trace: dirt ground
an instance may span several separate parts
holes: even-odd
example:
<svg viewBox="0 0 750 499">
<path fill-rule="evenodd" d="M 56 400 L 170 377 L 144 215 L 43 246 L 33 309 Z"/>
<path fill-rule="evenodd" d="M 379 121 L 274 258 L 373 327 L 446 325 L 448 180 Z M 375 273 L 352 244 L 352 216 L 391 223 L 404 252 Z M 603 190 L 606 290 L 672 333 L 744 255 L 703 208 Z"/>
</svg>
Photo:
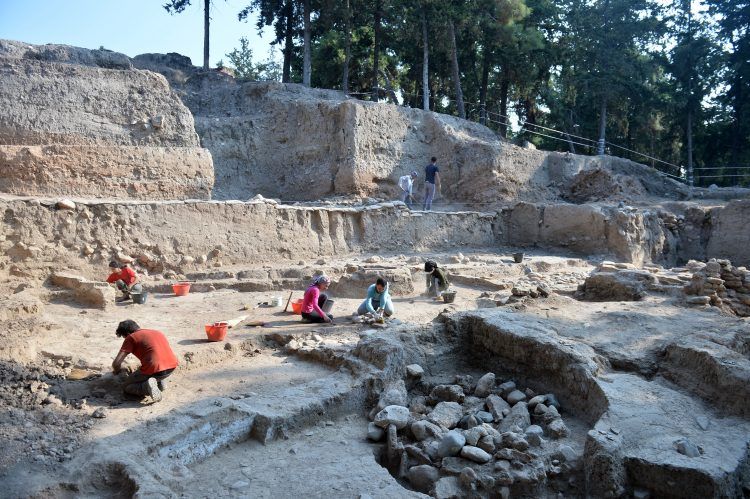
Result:
<svg viewBox="0 0 750 499">
<path fill-rule="evenodd" d="M 193 292 L 183 298 L 165 293 L 150 293 L 146 304 L 120 303 L 107 310 L 88 308 L 77 303 L 53 287 L 41 293 L 48 302 L 36 321 L 47 326 L 27 331 L 29 337 L 15 339 L 24 342 L 32 340 L 37 344 L 37 357 L 28 367 L 7 363 L 1 367 L 5 382 L 2 391 L 0 429 L 8 451 L 0 463 L 6 473 L 29 458 L 37 465 L 55 466 L 56 462 L 68 460 L 76 448 L 88 442 L 114 435 L 135 424 L 157 418 L 174 410 L 214 396 L 272 392 L 278 387 L 302 383 L 327 371 L 325 367 L 284 354 L 270 347 L 264 336 L 271 334 L 317 335 L 329 342 L 353 346 L 367 325 L 352 323 L 351 318 L 362 299 L 335 297 L 335 325 L 301 323 L 300 317 L 277 307 L 261 305 L 277 296 L 302 298 L 302 289 L 267 292 L 241 292 L 225 288 L 210 292 Z M 504 291 L 488 291 L 487 287 L 453 283 L 458 293 L 454 303 L 446 304 L 421 296 L 423 273 L 414 272 L 415 293 L 410 296 L 394 296 L 395 311 L 393 324 L 429 324 L 439 313 L 475 309 L 480 294 L 509 296 L 512 283 L 531 269 L 548 269 L 560 289 L 573 290 L 589 266 L 584 260 L 542 255 L 529 256 L 524 264 L 513 264 L 510 253 L 478 252 L 467 255 L 476 261 L 445 265 L 456 276 L 474 275 L 509 288 Z M 181 363 L 180 369 L 169 379 L 169 387 L 162 402 L 153 404 L 123 399 L 118 388 L 119 379 L 110 372 L 110 365 L 122 342 L 114 333 L 118 322 L 133 318 L 140 326 L 164 331 Z M 242 323 L 230 330 L 224 342 L 212 343 L 206 339 L 203 325 L 244 315 L 250 320 L 266 322 L 264 327 L 246 327 Z M 376 265 L 419 267 L 400 255 L 384 259 Z M 327 262 L 334 267 L 353 261 L 361 264 L 366 258 Z M 99 409 L 104 409 L 105 418 L 91 417 Z M 138 365 L 132 355 L 127 361 L 134 369 Z M 438 254 L 431 257 L 446 261 L 450 256 Z"/>
<path fill-rule="evenodd" d="M 181 298 L 169 293 L 151 292 L 145 304 L 119 303 L 102 310 L 78 304 L 71 296 L 51 285 L 40 292 L 45 307 L 33 320 L 46 326 L 29 331 L 37 343 L 37 358 L 25 366 L 9 362 L 0 365 L 0 432 L 6 452 L 0 463 L 0 480 L 18 495 L 26 495 L 32 475 L 38 484 L 49 484 L 44 495 L 65 496 L 58 487 L 61 466 L 76 466 L 77 455 L 94 446 L 96 454 L 117 453 L 120 439 L 141 427 L 153 433 L 160 423 L 246 404 L 283 414 L 296 393 L 322 398 L 320 390 L 344 368 L 337 359 L 354 350 L 360 340 L 375 332 L 398 337 L 434 325 L 437 317 L 478 310 L 505 310 L 521 320 L 552 330 L 564 342 L 588 346 L 618 373 L 632 373 L 647 379 L 680 378 L 664 365 L 664 351 L 670 344 L 704 338 L 735 348 L 736 362 L 744 363 L 749 340 L 746 320 L 728 315 L 715 307 L 687 308 L 682 297 L 670 292 L 649 292 L 642 301 L 579 301 L 575 292 L 600 262 L 528 250 L 522 263 L 513 262 L 511 247 L 500 251 L 476 250 L 457 257 L 448 253 L 424 255 L 444 263 L 458 297 L 450 305 L 423 296 L 422 257 L 395 254 L 376 259 L 366 256 L 327 260 L 314 268 L 317 273 L 353 265 L 363 272 L 408 268 L 414 292 L 394 297 L 396 314 L 384 330 L 352 321 L 361 299 L 334 296 L 334 325 L 303 323 L 298 316 L 270 304 L 274 298 L 302 298 L 302 288 L 247 293 L 231 288 L 241 279 L 217 279 L 209 272 L 199 275 L 190 294 Z M 188 497 L 261 497 L 305 491 L 310 497 L 410 497 L 417 493 L 379 464 L 380 447 L 366 441 L 367 420 L 360 404 L 343 404 L 342 409 L 310 418 L 305 407 L 280 418 L 298 423 L 263 445 L 254 440 L 205 451 L 208 457 L 173 466 L 156 481 L 173 493 Z M 118 323 L 126 318 L 165 332 L 182 365 L 170 378 L 161 403 L 124 399 L 119 390 L 119 380 L 108 368 L 122 341 L 113 334 Z M 425 381 L 431 386 L 451 382 L 452 376 L 471 372 L 477 379 L 483 373 L 433 352 L 437 359 Z M 246 316 L 220 343 L 207 341 L 204 324 Z M 566 423 L 571 430 L 570 445 L 581 456 L 588 426 L 574 414 L 565 413 Z M 89 495 L 125 494 L 116 477 L 103 484 L 90 483 Z M 709 408 L 695 406 L 718 429 L 735 423 Z M 517 289 L 529 289 L 530 283 L 547 285 L 551 296 L 513 296 Z M 558 483 L 550 490 L 573 496 L 581 495 L 580 476 L 575 484 Z M 229 275 L 252 274 L 253 266 L 221 268 Z M 279 472 L 279 465 L 306 472 Z M 163 280 L 146 281 L 146 286 L 163 286 Z M 264 326 L 247 326 L 246 321 L 262 321 Z M 626 380 L 624 389 L 629 390 L 638 383 Z M 674 389 L 661 396 L 678 397 Z"/>
<path fill-rule="evenodd" d="M 246 293 L 231 289 L 191 293 L 184 297 L 152 292 L 144 306 L 126 302 L 104 310 L 85 308 L 52 289 L 40 320 L 51 325 L 38 332 L 39 355 L 28 367 L 5 363 L 0 371 L 4 376 L 0 430 L 7 453 L 1 463 L 4 482 L 13 481 L 23 490 L 24 473 L 18 471 L 28 463 L 54 477 L 56 463 L 69 461 L 78 448 L 122 434 L 130 428 L 224 398 L 272 400 L 288 388 L 301 387 L 332 372 L 331 367 L 290 354 L 269 338 L 281 336 L 293 337 L 301 347 L 352 349 L 371 326 L 351 321 L 360 299 L 335 297 L 334 325 L 306 324 L 282 307 L 267 306 L 276 296 L 302 298 L 302 289 Z M 580 302 L 572 295 L 597 262 L 540 253 L 528 254 L 523 263 L 513 263 L 510 252 L 469 252 L 461 262 L 445 264 L 457 293 L 455 303 L 445 304 L 420 295 L 423 276 L 412 257 L 395 255 L 369 265 L 376 268 L 411 267 L 415 291 L 407 296 L 394 296 L 396 314 L 388 326 L 430 324 L 440 314 L 474 310 L 507 300 L 513 287 L 531 278 L 548 284 L 554 293 L 548 298 L 524 298 L 504 306 L 509 310 L 540 318 L 560 335 L 589 345 L 619 368 L 652 376 L 657 370 L 659 352 L 665 343 L 687 334 L 709 334 L 718 330 L 725 339 L 747 332 L 745 320 L 724 316 L 712 310 L 688 310 L 669 295 L 651 294 L 641 302 Z M 249 441 L 192 467 L 175 489 L 188 496 L 235 496 L 262 497 L 265 490 L 299 490 L 304 485 L 285 475 L 269 473 L 278 459 L 312 470 L 321 480 L 308 493 L 321 496 L 333 489 L 338 496 L 356 495 L 359 489 L 381 497 L 409 494 L 375 460 L 372 446 L 364 441 L 365 420 L 360 412 L 350 411 L 333 425 L 318 420 L 313 439 L 302 430 L 288 440 L 264 446 Z M 124 399 L 118 388 L 119 380 L 108 368 L 122 341 L 113 335 L 118 322 L 130 318 L 144 327 L 164 330 L 181 362 L 160 403 Z M 264 326 L 252 327 L 239 323 L 222 342 L 207 342 L 203 324 L 245 316 L 248 320 L 264 322 Z M 373 479 L 379 475 L 383 480 L 374 494 Z M 447 262 L 452 257 L 439 253 L 431 257 Z M 345 265 L 352 260 L 325 262 L 331 266 Z M 222 473 L 209 473 L 218 467 Z"/>
</svg>

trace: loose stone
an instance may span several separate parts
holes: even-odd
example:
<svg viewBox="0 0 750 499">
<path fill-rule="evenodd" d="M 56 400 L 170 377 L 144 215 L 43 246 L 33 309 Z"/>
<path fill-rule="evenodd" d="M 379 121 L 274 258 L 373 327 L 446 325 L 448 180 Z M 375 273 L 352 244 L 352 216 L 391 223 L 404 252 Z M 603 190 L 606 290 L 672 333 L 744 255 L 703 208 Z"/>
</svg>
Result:
<svg viewBox="0 0 750 499">
<path fill-rule="evenodd" d="M 486 452 L 478 447 L 468 446 L 464 446 L 461 450 L 460 455 L 464 458 L 481 464 L 489 462 L 492 456 Z"/>
<path fill-rule="evenodd" d="M 413 467 L 408 470 L 407 475 L 410 484 L 419 492 L 429 493 L 435 483 L 439 477 L 439 472 L 435 467 L 428 465 L 419 465 Z"/>
<path fill-rule="evenodd" d="M 385 434 L 384 430 L 374 422 L 369 422 L 368 427 L 367 438 L 372 441 L 377 442 L 381 441 L 384 438 Z"/>
<path fill-rule="evenodd" d="M 519 402 L 526 400 L 526 394 L 519 390 L 515 390 L 507 394 L 506 399 L 509 405 L 513 406 Z"/>
<path fill-rule="evenodd" d="M 476 389 L 475 387 L 474 395 L 481 398 L 487 397 L 492 391 L 495 387 L 495 377 L 494 373 L 487 373 L 480 378 L 477 382 Z"/>
<path fill-rule="evenodd" d="M 440 443 L 438 450 L 438 455 L 442 457 L 450 456 L 454 456 L 459 453 L 466 443 L 466 440 L 464 436 L 460 431 L 452 430 L 445 434 Z"/>
<path fill-rule="evenodd" d="M 374 424 L 382 428 L 386 428 L 389 424 L 394 424 L 398 430 L 405 427 L 408 422 L 409 416 L 409 409 L 403 406 L 391 405 L 386 407 L 375 416 Z"/>
</svg>

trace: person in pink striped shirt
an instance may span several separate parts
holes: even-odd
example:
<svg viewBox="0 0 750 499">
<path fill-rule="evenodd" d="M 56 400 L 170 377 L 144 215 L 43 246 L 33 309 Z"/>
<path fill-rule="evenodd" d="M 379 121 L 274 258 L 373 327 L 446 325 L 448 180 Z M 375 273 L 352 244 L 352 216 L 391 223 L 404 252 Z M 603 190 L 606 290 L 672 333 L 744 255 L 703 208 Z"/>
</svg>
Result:
<svg viewBox="0 0 750 499">
<path fill-rule="evenodd" d="M 331 281 L 329 277 L 325 275 L 320 275 L 315 277 L 310 285 L 305 292 L 303 300 L 301 313 L 303 320 L 316 323 L 328 322 L 329 323 L 333 321 L 333 316 L 329 313 L 332 303 L 324 292 L 328 289 Z"/>
</svg>

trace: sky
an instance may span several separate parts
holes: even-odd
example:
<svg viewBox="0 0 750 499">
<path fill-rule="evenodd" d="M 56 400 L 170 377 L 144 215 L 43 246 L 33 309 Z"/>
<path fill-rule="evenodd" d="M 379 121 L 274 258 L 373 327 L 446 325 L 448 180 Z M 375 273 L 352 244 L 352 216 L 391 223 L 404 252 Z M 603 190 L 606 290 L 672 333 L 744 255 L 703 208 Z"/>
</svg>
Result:
<svg viewBox="0 0 750 499">
<path fill-rule="evenodd" d="M 0 39 L 8 39 L 37 44 L 53 43 L 70 45 L 92 49 L 103 47 L 132 57 L 139 54 L 176 52 L 190 57 L 194 65 L 203 65 L 203 1 L 195 0 L 183 13 L 171 15 L 163 8 L 164 0 L 0 0 Z M 258 35 L 255 23 L 257 18 L 255 14 L 246 22 L 237 21 L 237 14 L 251 0 L 213 0 L 211 9 L 210 56 L 211 67 L 221 59 L 227 61 L 225 54 L 238 47 L 240 36 L 248 38 L 255 62 L 267 59 L 273 35 L 272 27 L 264 28 L 263 37 Z"/>
</svg>

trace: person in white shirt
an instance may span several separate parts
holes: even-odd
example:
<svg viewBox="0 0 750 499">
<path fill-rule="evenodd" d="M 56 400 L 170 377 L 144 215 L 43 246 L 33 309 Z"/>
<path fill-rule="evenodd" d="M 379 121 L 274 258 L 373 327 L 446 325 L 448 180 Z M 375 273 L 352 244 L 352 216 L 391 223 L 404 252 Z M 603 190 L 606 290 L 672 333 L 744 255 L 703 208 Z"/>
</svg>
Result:
<svg viewBox="0 0 750 499">
<path fill-rule="evenodd" d="M 411 209 L 413 201 L 413 187 L 414 181 L 418 175 L 416 171 L 412 171 L 409 175 L 404 175 L 399 178 L 398 185 L 401 189 L 403 193 L 403 200 L 407 207 Z"/>
</svg>

